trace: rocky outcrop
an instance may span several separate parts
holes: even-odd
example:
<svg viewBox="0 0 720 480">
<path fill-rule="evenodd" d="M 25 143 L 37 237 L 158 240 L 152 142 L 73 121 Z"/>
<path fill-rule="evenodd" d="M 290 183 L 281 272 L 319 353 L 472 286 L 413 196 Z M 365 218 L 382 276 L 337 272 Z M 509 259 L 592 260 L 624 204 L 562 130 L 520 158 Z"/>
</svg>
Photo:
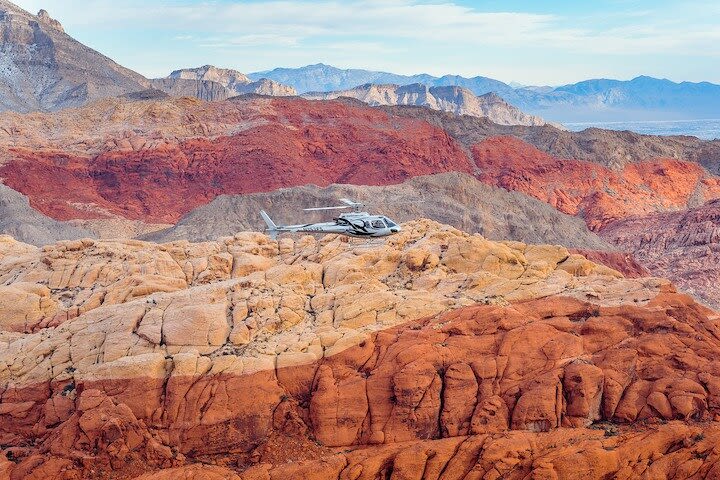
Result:
<svg viewBox="0 0 720 480">
<path fill-rule="evenodd" d="M 542 118 L 524 113 L 519 109 L 511 105 L 496 94 L 492 92 L 477 96 L 467 89 L 456 86 L 439 86 L 433 87 L 418 83 L 404 86 L 395 85 L 367 84 L 346 90 L 327 92 L 312 92 L 303 94 L 303 98 L 316 99 L 334 99 L 342 97 L 355 98 L 373 106 L 388 105 L 407 105 L 422 106 L 451 113 L 486 118 L 497 124 L 504 125 L 527 125 L 538 126 L 547 124 Z"/>
<path fill-rule="evenodd" d="M 714 308 L 720 308 L 720 200 L 714 200 L 699 207 L 680 212 L 658 214 L 641 217 L 636 217 L 612 223 L 601 231 L 601 235 L 610 241 L 633 253 L 653 274 L 670 278 L 680 287 Z"/>
<path fill-rule="evenodd" d="M 46 10 L 42 9 L 38 12 L 37 16 L 40 21 L 41 22 L 50 26 L 63 33 L 65 33 L 64 29 L 59 21 L 52 18 Z"/>
<path fill-rule="evenodd" d="M 651 276 L 650 272 L 640 263 L 637 260 L 632 254 L 623 252 L 601 250 L 575 249 L 570 249 L 571 253 L 577 253 L 594 262 L 608 266 L 620 272 L 627 277 L 634 278 Z"/>
<path fill-rule="evenodd" d="M 265 78 L 235 88 L 235 92 L 242 94 L 253 94 L 271 96 L 293 96 L 298 94 L 293 87 L 287 86 Z"/>
<path fill-rule="evenodd" d="M 661 158 L 628 164 L 620 169 L 612 169 L 592 162 L 553 157 L 513 137 L 491 137 L 471 147 L 475 163 L 479 170 L 478 178 L 483 182 L 510 190 L 516 190 L 546 202 L 562 212 L 582 217 L 591 230 L 597 231 L 614 220 L 661 211 L 683 210 L 697 203 L 720 197 L 720 178 L 707 172 L 702 166 L 693 163 L 665 158 Z"/>
<path fill-rule="evenodd" d="M 152 80 L 153 86 L 174 96 L 189 96 L 208 101 L 217 101 L 243 94 L 255 94 L 271 96 L 291 96 L 297 93 L 293 88 L 265 78 L 252 81 L 245 75 L 235 70 L 218 68 L 210 65 L 206 65 L 202 67 L 174 71 L 168 77 Z"/>
<path fill-rule="evenodd" d="M 207 243 L 65 242 L 39 250 L 18 243 L 6 246 L 0 265 L 1 287 L 44 299 L 13 302 L 15 316 L 4 315 L 0 335 L 0 432 L 5 470 L 10 478 L 81 478 L 87 475 L 152 478 L 358 478 L 425 473 L 425 477 L 476 472 L 513 478 L 535 473 L 561 478 L 580 468 L 586 478 L 599 478 L 647 469 L 658 474 L 707 476 L 714 471 L 720 370 L 717 314 L 674 292 L 670 283 L 657 279 L 629 279 L 559 247 L 488 241 L 429 221 L 412 222 L 381 246 L 361 249 L 337 237 L 270 240 L 259 234 L 242 234 Z"/>
<path fill-rule="evenodd" d="M 142 76 L 117 64 L 110 59 L 78 42 L 63 32 L 61 25 L 42 9 L 36 17 L 4 0 L 0 4 L 0 36 L 3 40 L 0 46 L 0 111 L 11 110 L 19 111 L 52 110 L 81 105 L 96 99 L 115 96 L 148 88 L 150 83 Z"/>
<path fill-rule="evenodd" d="M 211 202 L 188 213 L 169 229 L 154 232 L 142 238 L 149 240 L 164 242 L 175 240 L 206 241 L 221 235 L 232 235 L 239 231 L 250 230 L 261 231 L 266 227 L 258 212 L 266 208 L 278 223 L 315 222 L 329 220 L 328 212 L 303 212 L 302 209 L 336 204 L 339 198 L 351 198 L 365 204 L 369 210 L 381 212 L 399 223 L 419 218 L 429 218 L 471 233 L 479 233 L 491 240 L 511 239 L 529 243 L 557 244 L 593 250 L 613 250 L 612 246 L 589 231 L 582 220 L 561 213 L 545 203 L 523 194 L 485 185 L 468 174 L 450 172 L 442 174 L 415 177 L 398 185 L 375 187 L 335 184 L 323 189 L 312 185 L 276 190 L 272 192 L 242 195 L 221 195 Z"/>
<path fill-rule="evenodd" d="M 92 236 L 89 231 L 72 225 L 66 222 L 57 221 L 43 215 L 30 207 L 28 198 L 0 183 L 0 234 L 9 235 L 22 242 L 41 246 L 62 240 L 77 239 Z"/>
<path fill-rule="evenodd" d="M 450 296 L 461 305 L 471 302 L 462 284 L 478 283 L 475 301 L 492 297 L 517 297 L 520 284 L 515 281 L 505 282 L 501 278 L 515 279 L 538 275 L 543 278 L 560 263 L 563 271 L 588 273 L 592 271 L 618 276 L 616 271 L 584 261 L 582 256 L 570 254 L 564 247 L 529 246 L 522 243 L 498 244 L 428 221 L 409 223 L 408 231 L 392 237 L 387 245 L 370 248 L 356 246 L 345 238 L 329 237 L 319 242 L 311 237 L 304 237 L 297 247 L 291 239 L 271 243 L 260 233 L 245 233 L 216 242 L 192 244 L 186 242 L 155 244 L 137 241 L 97 241 L 89 239 L 64 242 L 38 250 L 21 243 L 8 243 L 0 264 L 0 279 L 9 288 L 41 292 L 47 307 L 42 314 L 18 317 L 24 331 L 61 323 L 102 306 L 121 304 L 159 292 L 180 292 L 192 287 L 229 280 L 272 268 L 280 287 L 286 281 L 303 283 L 303 295 L 316 296 L 320 276 L 324 286 L 337 281 L 339 285 L 348 285 L 366 277 L 371 283 L 357 293 L 366 293 L 393 288 L 426 290 L 431 287 L 439 296 L 422 298 L 407 291 L 395 300 L 402 302 L 402 297 L 434 310 L 447 303 L 445 296 Z M 312 310 L 318 313 L 329 308 L 337 328 L 341 326 L 343 316 L 352 321 L 348 324 L 354 328 L 357 322 L 370 320 L 367 309 L 349 307 L 345 315 L 331 295 L 316 299 Z M 294 298 L 286 314 L 298 321 L 305 317 L 301 312 L 311 298 Z M 472 271 L 483 264 L 505 286 L 487 291 L 486 273 Z M 527 273 L 527 256 L 548 254 L 555 264 L 540 263 Z M 283 272 L 283 258 L 294 264 L 287 271 L 301 276 L 294 280 Z M 370 298 L 373 304 L 391 305 L 391 297 Z M 302 252 L 309 260 L 302 266 L 294 256 Z M 398 322 L 396 313 L 388 314 L 388 322 Z M 564 273 L 558 272 L 560 285 L 568 280 Z M 213 298 L 217 290 L 200 289 Z M 27 253 L 35 251 L 35 259 L 27 260 Z M 412 278 L 416 275 L 418 283 L 412 288 Z M 389 283 L 381 286 L 376 276 Z M 275 309 L 264 312 L 273 316 Z M 509 267 L 514 273 L 501 271 Z M 418 249 L 409 247 L 419 242 Z M 262 290 L 264 281 L 257 285 Z M 441 279 L 448 276 L 448 283 Z"/>
<path fill-rule="evenodd" d="M 177 78 L 167 77 L 169 78 L 153 79 L 151 82 L 153 88 L 174 97 L 192 97 L 207 101 L 218 101 L 226 99 L 232 95 L 230 91 L 223 85 L 213 81 L 182 78 Z"/>
<path fill-rule="evenodd" d="M 720 474 L 715 446 L 719 439 L 717 424 L 691 426 L 675 421 L 664 425 L 649 426 L 638 430 L 619 430 L 614 427 L 587 429 L 578 428 L 558 430 L 551 433 L 539 433 L 517 431 L 500 434 L 487 434 L 408 443 L 398 445 L 347 450 L 333 455 L 328 454 L 318 459 L 282 465 L 261 464 L 240 474 L 229 468 L 195 465 L 168 469 L 138 477 L 143 480 L 188 479 L 265 479 L 278 480 L 290 478 L 324 479 L 347 478 L 421 478 L 431 480 L 468 478 L 469 474 L 481 478 L 584 478 L 588 479 L 636 477 L 644 474 L 651 478 L 665 478 L 678 480 L 712 478 Z"/>
<path fill-rule="evenodd" d="M 121 217 L 153 223 L 171 223 L 190 210 L 222 194 L 268 191 L 291 185 L 345 183 L 372 185 L 395 184 L 414 176 L 448 171 L 473 172 L 472 162 L 464 150 L 442 131 L 421 121 L 396 119 L 370 107 L 292 99 L 242 98 L 237 100 L 213 103 L 184 99 L 154 102 L 130 102 L 114 101 L 55 116 L 11 116 L 8 129 L 18 134 L 0 138 L 0 158 L 11 159 L 0 170 L 7 185 L 28 195 L 35 208 L 57 219 Z M 86 138 L 67 151 L 61 145 L 71 138 Z M 150 123 L 136 132 L 127 127 L 146 120 Z M 109 112 L 113 120 L 105 121 Z"/>
</svg>

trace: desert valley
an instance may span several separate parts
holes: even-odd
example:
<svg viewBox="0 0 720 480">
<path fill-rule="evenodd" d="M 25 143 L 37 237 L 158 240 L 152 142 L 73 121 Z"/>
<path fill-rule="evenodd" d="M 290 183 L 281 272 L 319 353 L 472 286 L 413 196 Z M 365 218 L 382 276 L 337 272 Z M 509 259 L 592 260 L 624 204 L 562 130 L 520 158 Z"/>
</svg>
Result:
<svg viewBox="0 0 720 480">
<path fill-rule="evenodd" d="M 404 76 L 316 65 L 248 74 L 209 65 L 177 70 L 162 78 L 145 78 L 75 40 L 44 9 L 35 16 L 5 0 L 0 4 L 0 479 L 235 480 L 330 479 L 720 479 L 720 140 L 597 129 L 569 131 L 553 115 L 561 111 L 587 112 L 595 102 L 578 86 L 545 91 L 510 86 L 488 78 Z M 335 204 L 340 197 L 353 199 L 402 223 L 401 232 L 371 243 L 336 235 L 264 235 L 260 209 L 284 223 L 327 220 L 327 212 L 303 214 L 301 209 Z M 720 99 L 719 86 L 697 84 L 689 91 L 664 85 L 679 102 L 711 111 Z M 613 109 L 676 107 L 630 96 Z M 652 82 L 643 78 L 610 87 L 628 92 Z"/>
</svg>

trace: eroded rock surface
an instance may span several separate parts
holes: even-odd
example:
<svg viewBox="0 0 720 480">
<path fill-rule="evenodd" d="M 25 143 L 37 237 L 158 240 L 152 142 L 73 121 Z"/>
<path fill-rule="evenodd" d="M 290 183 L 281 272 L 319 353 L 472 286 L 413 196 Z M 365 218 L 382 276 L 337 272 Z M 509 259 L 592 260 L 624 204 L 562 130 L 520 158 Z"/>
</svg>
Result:
<svg viewBox="0 0 720 480">
<path fill-rule="evenodd" d="M 0 260 L 0 283 L 16 300 L 4 312 L 0 342 L 0 441 L 9 478 L 75 478 L 99 476 L 158 478 L 374 478 L 379 475 L 437 478 L 444 469 L 460 478 L 472 470 L 484 478 L 518 478 L 533 471 L 561 478 L 576 461 L 586 466 L 589 478 L 634 471 L 711 473 L 717 454 L 711 449 L 720 392 L 718 314 L 675 292 L 669 282 L 651 278 L 628 279 L 561 247 L 490 241 L 427 221 L 405 224 L 403 231 L 379 246 L 362 248 L 335 237 L 270 240 L 259 234 L 241 234 L 202 244 L 92 241 L 66 242 L 42 249 L 6 241 Z M 678 420 L 663 427 L 635 428 L 637 421 L 660 422 Z M 646 456 L 631 462 L 629 452 L 642 442 Z M 194 465 L 212 459 L 216 467 Z"/>
<path fill-rule="evenodd" d="M 603 237 L 625 249 L 632 252 L 653 274 L 671 279 L 682 289 L 691 293 L 713 308 L 720 309 L 720 200 L 715 200 L 698 207 L 681 212 L 665 213 L 627 219 L 612 223 L 600 233 Z"/>
<path fill-rule="evenodd" d="M 699 164 L 671 158 L 649 158 L 641 162 L 629 163 L 614 169 L 594 162 L 554 157 L 516 138 L 510 137 L 492 137 L 472 146 L 474 160 L 481 173 L 477 176 L 481 181 L 510 190 L 517 190 L 546 202 L 562 212 L 583 218 L 591 230 L 597 231 L 614 220 L 658 212 L 684 210 L 720 196 L 720 178 L 710 173 Z"/>
</svg>

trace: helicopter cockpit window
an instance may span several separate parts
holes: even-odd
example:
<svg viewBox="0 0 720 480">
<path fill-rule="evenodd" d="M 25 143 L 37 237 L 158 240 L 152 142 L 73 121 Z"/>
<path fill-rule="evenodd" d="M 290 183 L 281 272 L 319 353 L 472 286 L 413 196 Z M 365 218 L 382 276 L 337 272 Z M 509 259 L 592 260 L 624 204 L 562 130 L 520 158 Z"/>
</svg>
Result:
<svg viewBox="0 0 720 480">
<path fill-rule="evenodd" d="M 372 221 L 372 227 L 381 229 L 386 228 L 386 226 L 382 220 L 378 219 Z"/>
<path fill-rule="evenodd" d="M 384 217 L 384 220 L 388 227 L 392 228 L 398 226 L 388 218 L 386 217 Z"/>
</svg>

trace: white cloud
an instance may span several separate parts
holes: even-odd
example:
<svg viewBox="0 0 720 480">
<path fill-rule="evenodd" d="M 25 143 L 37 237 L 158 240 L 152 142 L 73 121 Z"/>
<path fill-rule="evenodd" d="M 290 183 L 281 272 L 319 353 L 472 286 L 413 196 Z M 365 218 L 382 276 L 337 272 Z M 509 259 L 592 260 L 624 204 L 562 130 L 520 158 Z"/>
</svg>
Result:
<svg viewBox="0 0 720 480">
<path fill-rule="evenodd" d="M 198 37 L 197 42 L 207 46 L 259 46 L 264 42 L 279 46 L 297 45 L 308 40 L 325 37 L 331 38 L 330 43 L 342 42 L 343 37 L 379 37 L 390 43 L 394 39 L 407 41 L 511 47 L 528 46 L 589 53 L 628 54 L 653 53 L 659 49 L 715 55 L 719 54 L 718 47 L 697 49 L 702 43 L 707 48 L 709 40 L 717 43 L 720 33 L 718 28 L 698 29 L 695 24 L 687 24 L 667 29 L 660 18 L 651 18 L 651 13 L 628 11 L 625 15 L 611 14 L 613 18 L 621 17 L 632 22 L 629 26 L 597 30 L 589 20 L 587 25 L 570 26 L 568 20 L 555 15 L 518 12 L 486 12 L 440 0 L 436 3 L 421 3 L 414 1 L 293 1 L 271 0 L 255 2 L 237 2 L 164 0 L 153 2 L 134 0 L 55 0 L 50 13 L 62 21 L 67 28 L 100 25 L 106 28 L 136 27 L 190 31 L 211 30 L 221 38 L 219 42 L 209 43 Z M 18 0 L 19 5 L 36 11 L 46 0 Z"/>
<path fill-rule="evenodd" d="M 86 39 L 93 28 L 104 33 L 136 28 L 182 42 L 190 49 L 197 46 L 206 56 L 213 49 L 226 52 L 226 56 L 257 64 L 256 56 L 298 66 L 300 62 L 335 61 L 347 67 L 352 60 L 374 69 L 389 65 L 394 71 L 434 71 L 442 74 L 449 65 L 465 67 L 458 73 L 492 73 L 488 70 L 468 72 L 488 58 L 526 54 L 526 63 L 533 63 L 533 56 L 547 58 L 549 71 L 561 69 L 570 70 L 572 65 L 562 64 L 570 57 L 620 57 L 626 68 L 633 69 L 644 56 L 667 55 L 703 57 L 714 63 L 720 54 L 720 30 L 715 19 L 720 10 L 719 4 L 702 1 L 679 2 L 674 8 L 641 9 L 635 2 L 616 2 L 606 14 L 595 16 L 518 12 L 490 12 L 453 3 L 449 0 L 326 0 L 312 1 L 260 0 L 251 2 L 220 0 L 54 0 L 48 7 L 47 0 L 16 0 L 23 7 L 34 12 L 45 6 L 54 17 L 61 21 L 71 35 L 75 29 L 84 31 Z M 496 63 L 496 72 L 507 68 Z M 512 78 L 521 79 L 522 75 L 509 73 Z M 720 74 L 717 68 L 707 70 Z M 186 56 L 193 58 L 189 49 Z"/>
</svg>

